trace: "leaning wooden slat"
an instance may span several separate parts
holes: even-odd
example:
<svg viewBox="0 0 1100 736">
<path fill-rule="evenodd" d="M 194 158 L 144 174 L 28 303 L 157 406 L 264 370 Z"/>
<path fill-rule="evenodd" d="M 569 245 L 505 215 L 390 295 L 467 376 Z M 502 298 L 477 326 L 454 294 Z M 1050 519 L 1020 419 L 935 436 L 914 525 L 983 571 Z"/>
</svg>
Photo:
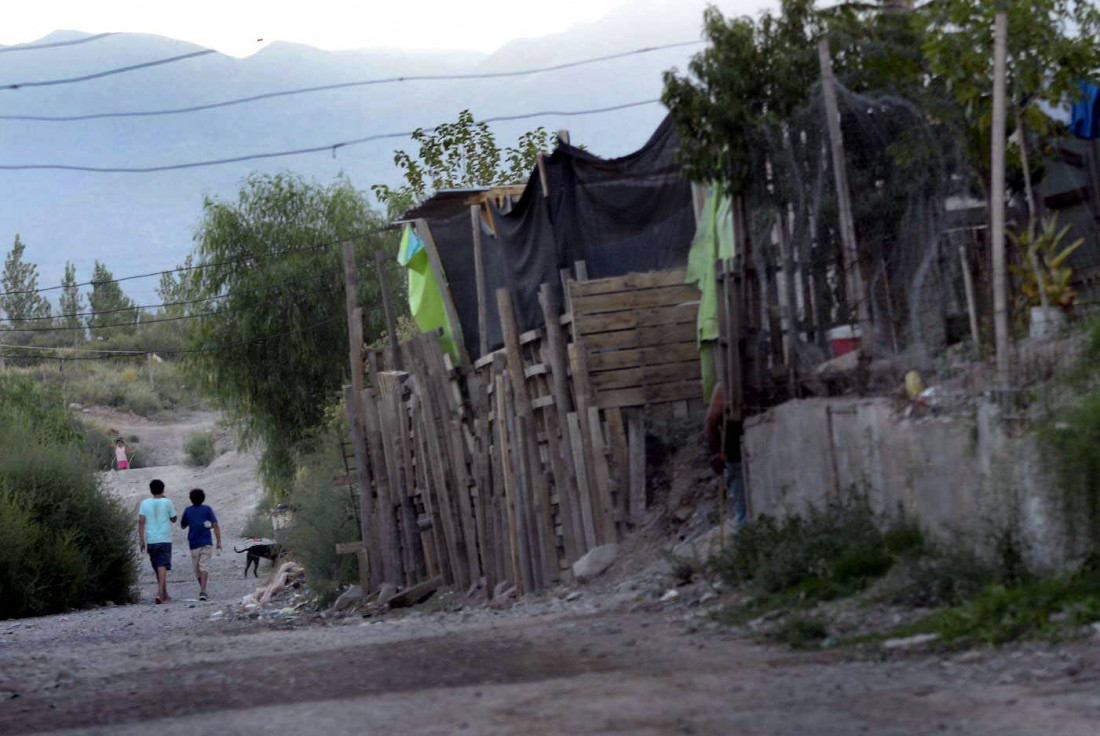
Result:
<svg viewBox="0 0 1100 736">
<path fill-rule="evenodd" d="M 410 383 L 414 390 L 410 399 L 412 414 L 412 433 L 411 440 L 414 444 L 416 456 L 416 476 L 426 518 L 432 525 L 431 529 L 421 531 L 421 542 L 424 548 L 425 561 L 429 577 L 441 575 L 448 581 L 454 581 L 445 554 L 440 552 L 442 548 L 438 541 L 440 537 L 442 526 L 441 518 L 435 510 L 431 489 L 431 474 L 428 469 L 429 464 L 422 405 L 414 378 Z M 414 365 L 409 353 L 405 351 L 406 365 Z"/>
<path fill-rule="evenodd" d="M 573 290 L 574 296 L 588 296 L 627 291 L 632 291 L 662 287 L 684 285 L 686 277 L 686 268 L 642 273 L 632 273 L 622 276 L 590 280 L 577 283 Z"/>
<path fill-rule="evenodd" d="M 512 464 L 509 432 L 507 390 L 504 377 L 499 371 L 496 377 L 496 407 L 498 444 L 505 495 L 505 507 L 509 548 L 509 563 L 512 571 L 513 581 L 518 593 L 527 592 L 529 582 L 523 571 L 524 567 L 520 559 L 519 528 L 519 517 L 516 507 L 514 474 Z"/>
<path fill-rule="evenodd" d="M 482 575 L 477 540 L 477 534 L 471 498 L 471 488 L 472 484 L 464 456 L 464 445 L 462 429 L 457 420 L 452 420 L 449 434 L 451 439 L 453 468 L 455 473 L 455 492 L 459 517 L 462 528 L 466 559 L 472 583 L 478 581 Z"/>
<path fill-rule="evenodd" d="M 463 588 L 468 587 L 469 583 L 466 566 L 462 561 L 459 551 L 458 533 L 452 511 L 452 490 L 449 484 L 449 475 L 443 452 L 443 444 L 439 434 L 444 422 L 439 414 L 437 401 L 432 397 L 433 386 L 424 356 L 425 344 L 418 338 L 417 345 L 412 352 L 415 363 L 423 413 L 422 431 L 426 440 L 428 467 L 432 476 L 433 504 L 441 522 L 441 528 L 436 530 L 437 549 L 440 554 L 445 550 L 448 558 L 452 582 Z"/>
<path fill-rule="evenodd" d="M 393 393 L 382 391 L 377 399 L 383 450 L 385 455 L 390 487 L 391 503 L 396 516 L 396 540 L 399 544 L 400 564 L 403 575 L 402 585 L 411 585 L 415 583 L 415 566 L 412 558 L 411 537 L 406 534 L 405 519 L 401 497 L 405 495 L 404 473 L 402 467 L 401 447 L 398 435 L 400 396 Z M 398 407 L 393 406 L 392 398 L 398 398 Z"/>
<path fill-rule="evenodd" d="M 693 303 L 697 304 L 700 298 L 700 292 L 693 286 L 686 284 L 641 291 L 628 291 L 619 293 L 588 296 L 572 295 L 572 301 L 574 313 L 592 314 L 602 312 L 610 312 Z"/>
<path fill-rule="evenodd" d="M 621 408 L 614 407 L 604 410 L 604 415 L 607 423 L 608 439 L 612 449 L 610 467 L 612 481 L 613 499 L 615 503 L 616 519 L 626 519 L 626 512 L 628 507 L 629 475 L 628 449 L 625 425 Z M 621 527 L 626 522 L 618 522 Z"/>
<path fill-rule="evenodd" d="M 685 399 L 696 399 L 702 397 L 702 383 L 698 378 L 687 381 L 605 391 L 597 393 L 594 404 L 604 409 L 616 407 L 642 406 L 648 404 L 660 403 Z"/>
<path fill-rule="evenodd" d="M 693 341 L 665 346 L 596 353 L 590 352 L 587 358 L 588 368 L 590 372 L 652 366 L 673 363 L 679 363 L 693 360 L 698 361 L 698 347 Z"/>
<path fill-rule="evenodd" d="M 580 508 L 586 549 L 591 549 L 598 545 L 594 518 L 592 497 L 588 481 L 588 472 L 585 455 L 584 442 L 577 413 L 571 412 L 567 417 L 570 442 L 577 471 L 577 478 L 580 500 Z"/>
<path fill-rule="evenodd" d="M 573 409 L 570 389 L 566 333 L 555 318 L 559 310 L 557 295 L 548 283 L 540 287 L 539 299 L 546 327 L 545 363 L 549 365 L 555 417 L 554 425 L 557 434 L 552 436 L 554 450 L 560 455 L 566 476 L 565 483 L 558 490 L 560 500 L 559 504 L 563 525 L 572 544 L 567 547 L 567 558 L 571 563 L 587 551 L 580 515 L 576 470 L 568 432 L 568 414 Z"/>
<path fill-rule="evenodd" d="M 598 372 L 591 375 L 590 380 L 594 391 L 599 392 L 608 390 L 683 381 L 697 376 L 701 373 L 698 358 L 689 361 Z"/>
<path fill-rule="evenodd" d="M 695 325 L 698 315 L 698 305 L 694 304 L 678 305 L 599 314 L 573 313 L 573 332 L 582 336 L 611 331 L 683 323 Z"/>
<path fill-rule="evenodd" d="M 412 498 L 414 483 L 412 463 L 413 459 L 409 437 L 409 405 L 403 401 L 400 393 L 394 392 L 388 398 L 390 407 L 393 437 L 398 450 L 400 481 L 398 502 L 400 506 L 402 539 L 406 554 L 406 572 L 408 577 L 415 581 L 423 580 L 427 575 L 424 553 Z"/>
<path fill-rule="evenodd" d="M 618 542 L 610 486 L 610 473 L 608 463 L 610 448 L 604 434 L 599 409 L 591 406 L 588 411 L 589 415 L 589 430 L 597 484 L 596 488 L 598 504 L 597 529 L 600 543 L 604 544 Z"/>
<path fill-rule="evenodd" d="M 643 523 L 646 511 L 646 463 L 645 430 L 641 407 L 635 407 L 628 410 L 626 417 L 627 425 L 629 460 L 629 504 L 630 520 L 636 528 Z"/>
<path fill-rule="evenodd" d="M 357 468 L 356 472 L 359 489 L 360 514 L 362 539 L 367 552 L 370 575 L 370 586 L 376 589 L 383 581 L 381 549 L 375 524 L 374 503 L 369 463 L 360 410 L 361 404 L 356 399 L 354 385 L 346 385 L 344 389 L 345 404 Z"/>
<path fill-rule="evenodd" d="M 399 585 L 404 578 L 395 522 L 394 506 L 390 483 L 392 472 L 382 436 L 381 420 L 379 414 L 378 398 L 372 397 L 365 391 L 363 396 L 364 422 L 377 496 L 375 509 L 382 548 L 382 560 L 385 580 Z"/>
</svg>

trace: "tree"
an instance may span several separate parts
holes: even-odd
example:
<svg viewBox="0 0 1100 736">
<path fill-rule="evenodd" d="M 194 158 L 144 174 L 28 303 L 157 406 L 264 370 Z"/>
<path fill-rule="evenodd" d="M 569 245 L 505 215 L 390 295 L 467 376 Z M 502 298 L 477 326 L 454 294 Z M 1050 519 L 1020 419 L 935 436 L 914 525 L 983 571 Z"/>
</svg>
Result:
<svg viewBox="0 0 1100 736">
<path fill-rule="evenodd" d="M 217 297 L 202 308 L 218 314 L 190 322 L 187 347 L 198 352 L 184 354 L 184 366 L 199 386 L 235 424 L 243 441 L 262 445 L 261 473 L 268 488 L 276 497 L 286 491 L 293 476 L 295 451 L 324 420 L 324 410 L 339 394 L 349 370 L 346 314 L 340 241 L 347 240 L 357 243 L 359 265 L 370 263 L 375 249 L 396 253 L 395 233 L 382 232 L 383 218 L 370 208 L 366 196 L 343 178 L 325 187 L 292 174 L 248 176 L 236 200 L 207 199 L 196 239 L 195 266 L 216 262 L 222 265 L 192 270 L 188 279 L 192 298 Z M 374 268 L 360 269 L 360 302 L 365 312 L 364 337 L 370 343 L 386 328 Z M 403 304 L 399 274 L 395 271 L 385 273 L 395 291 L 395 304 Z"/>
<path fill-rule="evenodd" d="M 97 260 L 94 264 L 91 293 L 88 298 L 91 314 L 87 319 L 88 328 L 99 328 L 107 325 L 136 324 L 138 316 L 134 302 L 127 297 L 109 269 Z M 109 337 L 115 334 L 126 334 L 133 331 L 133 327 L 121 326 L 102 330 L 98 337 Z"/>
<path fill-rule="evenodd" d="M 78 314 L 84 310 L 84 299 L 77 284 L 75 267 L 72 263 L 67 261 L 64 268 L 64 274 L 61 283 L 63 287 L 59 299 L 59 313 L 58 326 L 65 327 L 73 330 L 74 341 L 78 340 L 83 336 L 84 326 L 83 320 Z"/>
<path fill-rule="evenodd" d="M 36 291 L 38 287 L 37 266 L 23 260 L 25 245 L 17 233 L 12 249 L 5 258 L 3 275 L 0 279 L 0 288 L 4 293 L 0 298 L 0 307 L 9 321 L 10 329 L 31 326 L 34 320 L 48 318 L 50 314 L 50 306 L 48 300 Z"/>
<path fill-rule="evenodd" d="M 189 254 L 176 273 L 166 272 L 161 274 L 159 284 L 156 290 L 157 295 L 164 305 L 159 312 L 164 316 L 174 317 L 183 316 L 189 313 L 191 305 L 180 303 L 193 300 L 193 287 L 190 275 L 193 268 L 193 256 Z M 205 311 L 205 306 L 200 302 L 198 312 Z"/>
<path fill-rule="evenodd" d="M 515 146 L 501 150 L 487 123 L 476 121 L 469 110 L 462 110 L 455 122 L 445 123 L 429 131 L 422 128 L 415 130 L 411 137 L 420 146 L 416 156 L 400 150 L 395 152 L 394 163 L 401 171 L 406 183 L 395 189 L 383 184 L 373 186 L 372 190 L 380 202 L 388 207 L 391 215 L 398 214 L 412 204 L 441 189 L 495 186 L 525 181 L 535 163 L 538 153 L 548 148 L 552 141 L 547 131 L 541 127 L 520 136 Z"/>
</svg>

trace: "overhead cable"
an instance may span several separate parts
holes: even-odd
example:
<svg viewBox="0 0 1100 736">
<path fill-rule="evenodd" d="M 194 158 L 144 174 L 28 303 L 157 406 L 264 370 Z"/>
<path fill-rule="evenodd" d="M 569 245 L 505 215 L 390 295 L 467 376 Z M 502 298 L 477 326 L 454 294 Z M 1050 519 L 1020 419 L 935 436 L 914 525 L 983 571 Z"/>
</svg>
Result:
<svg viewBox="0 0 1100 736">
<path fill-rule="evenodd" d="M 173 63 L 208 55 L 216 52 L 210 49 L 206 49 L 152 61 L 130 65 L 74 77 L 48 80 L 0 84 L 0 91 L 8 91 L 26 88 L 64 85 L 90 81 L 106 77 Z"/>
<path fill-rule="evenodd" d="M 10 164 L 0 165 L 0 170 L 18 171 L 23 170 L 59 170 L 92 173 L 134 173 L 141 174 L 208 167 L 248 161 L 285 157 L 322 152 L 330 152 L 334 155 L 339 149 L 385 139 L 408 138 L 416 130 L 371 135 L 360 138 L 323 145 L 273 152 L 253 154 L 175 164 L 141 167 L 100 167 L 60 164 Z M 661 99 L 649 99 L 605 107 L 569 111 L 561 110 L 548 110 L 521 114 L 494 116 L 478 121 L 483 123 L 506 122 L 547 116 L 568 117 L 601 114 L 660 103 Z"/>
<path fill-rule="evenodd" d="M 109 32 L 92 35 L 84 38 L 66 41 L 50 42 L 38 44 L 23 44 L 0 47 L 0 54 L 29 51 L 78 45 L 94 42 L 110 36 L 117 35 L 116 32 Z"/>
<path fill-rule="evenodd" d="M 618 53 L 547 66 L 512 71 L 494 72 L 395 76 L 283 90 L 203 104 L 175 108 L 97 113 L 77 115 L 20 115 L 12 114 L 0 115 L 0 120 L 46 122 L 70 122 L 112 118 L 126 118 L 160 116 L 185 114 L 251 103 L 269 99 L 350 88 L 412 82 L 474 80 L 495 79 L 527 76 L 563 70 L 658 51 L 702 44 L 703 40 L 696 40 L 651 46 Z"/>
</svg>

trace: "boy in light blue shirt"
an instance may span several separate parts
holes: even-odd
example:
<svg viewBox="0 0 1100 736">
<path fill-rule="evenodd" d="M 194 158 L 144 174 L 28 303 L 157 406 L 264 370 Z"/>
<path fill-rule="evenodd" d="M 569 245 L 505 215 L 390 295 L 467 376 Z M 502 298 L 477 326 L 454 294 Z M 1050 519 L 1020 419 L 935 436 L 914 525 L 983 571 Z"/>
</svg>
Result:
<svg viewBox="0 0 1100 736">
<path fill-rule="evenodd" d="M 165 485 L 160 479 L 154 479 L 149 484 L 152 497 L 142 501 L 139 510 L 139 534 L 141 550 L 148 553 L 151 564 L 157 577 L 158 592 L 154 599 L 155 604 L 165 603 L 171 600 L 167 592 L 166 585 L 167 572 L 171 569 L 172 546 L 171 542 L 172 526 L 176 520 L 176 511 L 171 501 L 164 496 Z"/>
</svg>

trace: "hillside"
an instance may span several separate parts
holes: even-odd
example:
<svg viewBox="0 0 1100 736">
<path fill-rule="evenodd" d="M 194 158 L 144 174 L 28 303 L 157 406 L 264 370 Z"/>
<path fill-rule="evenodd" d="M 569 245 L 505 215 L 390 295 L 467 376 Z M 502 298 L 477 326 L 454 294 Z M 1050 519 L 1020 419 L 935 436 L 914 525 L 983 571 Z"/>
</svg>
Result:
<svg viewBox="0 0 1100 736">
<path fill-rule="evenodd" d="M 685 64 L 694 47 L 667 50 L 570 70 L 514 79 L 408 83 L 354 88 L 265 101 L 193 114 L 59 123 L 0 121 L 0 163 L 60 163 L 105 166 L 156 165 L 326 144 L 381 132 L 401 132 L 451 119 L 464 107 L 479 116 L 600 107 L 660 96 L 662 70 Z M 70 115 L 186 106 L 298 87 L 408 74 L 502 71 L 553 64 L 652 45 L 698 39 L 703 0 L 634 0 L 599 21 L 560 34 L 512 41 L 490 55 L 461 51 L 412 52 L 383 49 L 332 52 L 280 41 L 243 60 L 219 54 L 80 84 L 0 91 L 0 114 Z M 43 283 L 56 283 L 67 258 L 76 262 L 80 278 L 88 278 L 95 257 L 107 262 L 116 275 L 157 269 L 180 261 L 188 250 L 204 197 L 234 196 L 241 178 L 251 171 L 294 170 L 325 181 L 345 172 L 359 188 L 393 180 L 392 154 L 401 142 L 390 140 L 320 154 L 146 175 L 32 171 L 0 172 L 0 243 L 6 248 L 17 231 L 28 245 L 27 257 L 39 264 Z M 31 53 L 5 54 L 0 62 L 0 81 L 7 83 L 61 78 L 186 53 L 201 48 L 179 40 L 138 34 L 120 34 L 94 43 Z M 659 105 L 609 114 L 568 119 L 554 116 L 496 126 L 504 142 L 534 126 L 569 127 L 574 141 L 601 155 L 619 155 L 643 143 L 664 114 Z M 758 0 L 719 2 L 728 11 L 743 12 L 768 3 Z M 152 296 L 152 282 L 134 282 L 127 289 L 139 297 Z M 42 41 L 76 38 L 84 34 L 69 31 L 53 33 Z"/>
</svg>

